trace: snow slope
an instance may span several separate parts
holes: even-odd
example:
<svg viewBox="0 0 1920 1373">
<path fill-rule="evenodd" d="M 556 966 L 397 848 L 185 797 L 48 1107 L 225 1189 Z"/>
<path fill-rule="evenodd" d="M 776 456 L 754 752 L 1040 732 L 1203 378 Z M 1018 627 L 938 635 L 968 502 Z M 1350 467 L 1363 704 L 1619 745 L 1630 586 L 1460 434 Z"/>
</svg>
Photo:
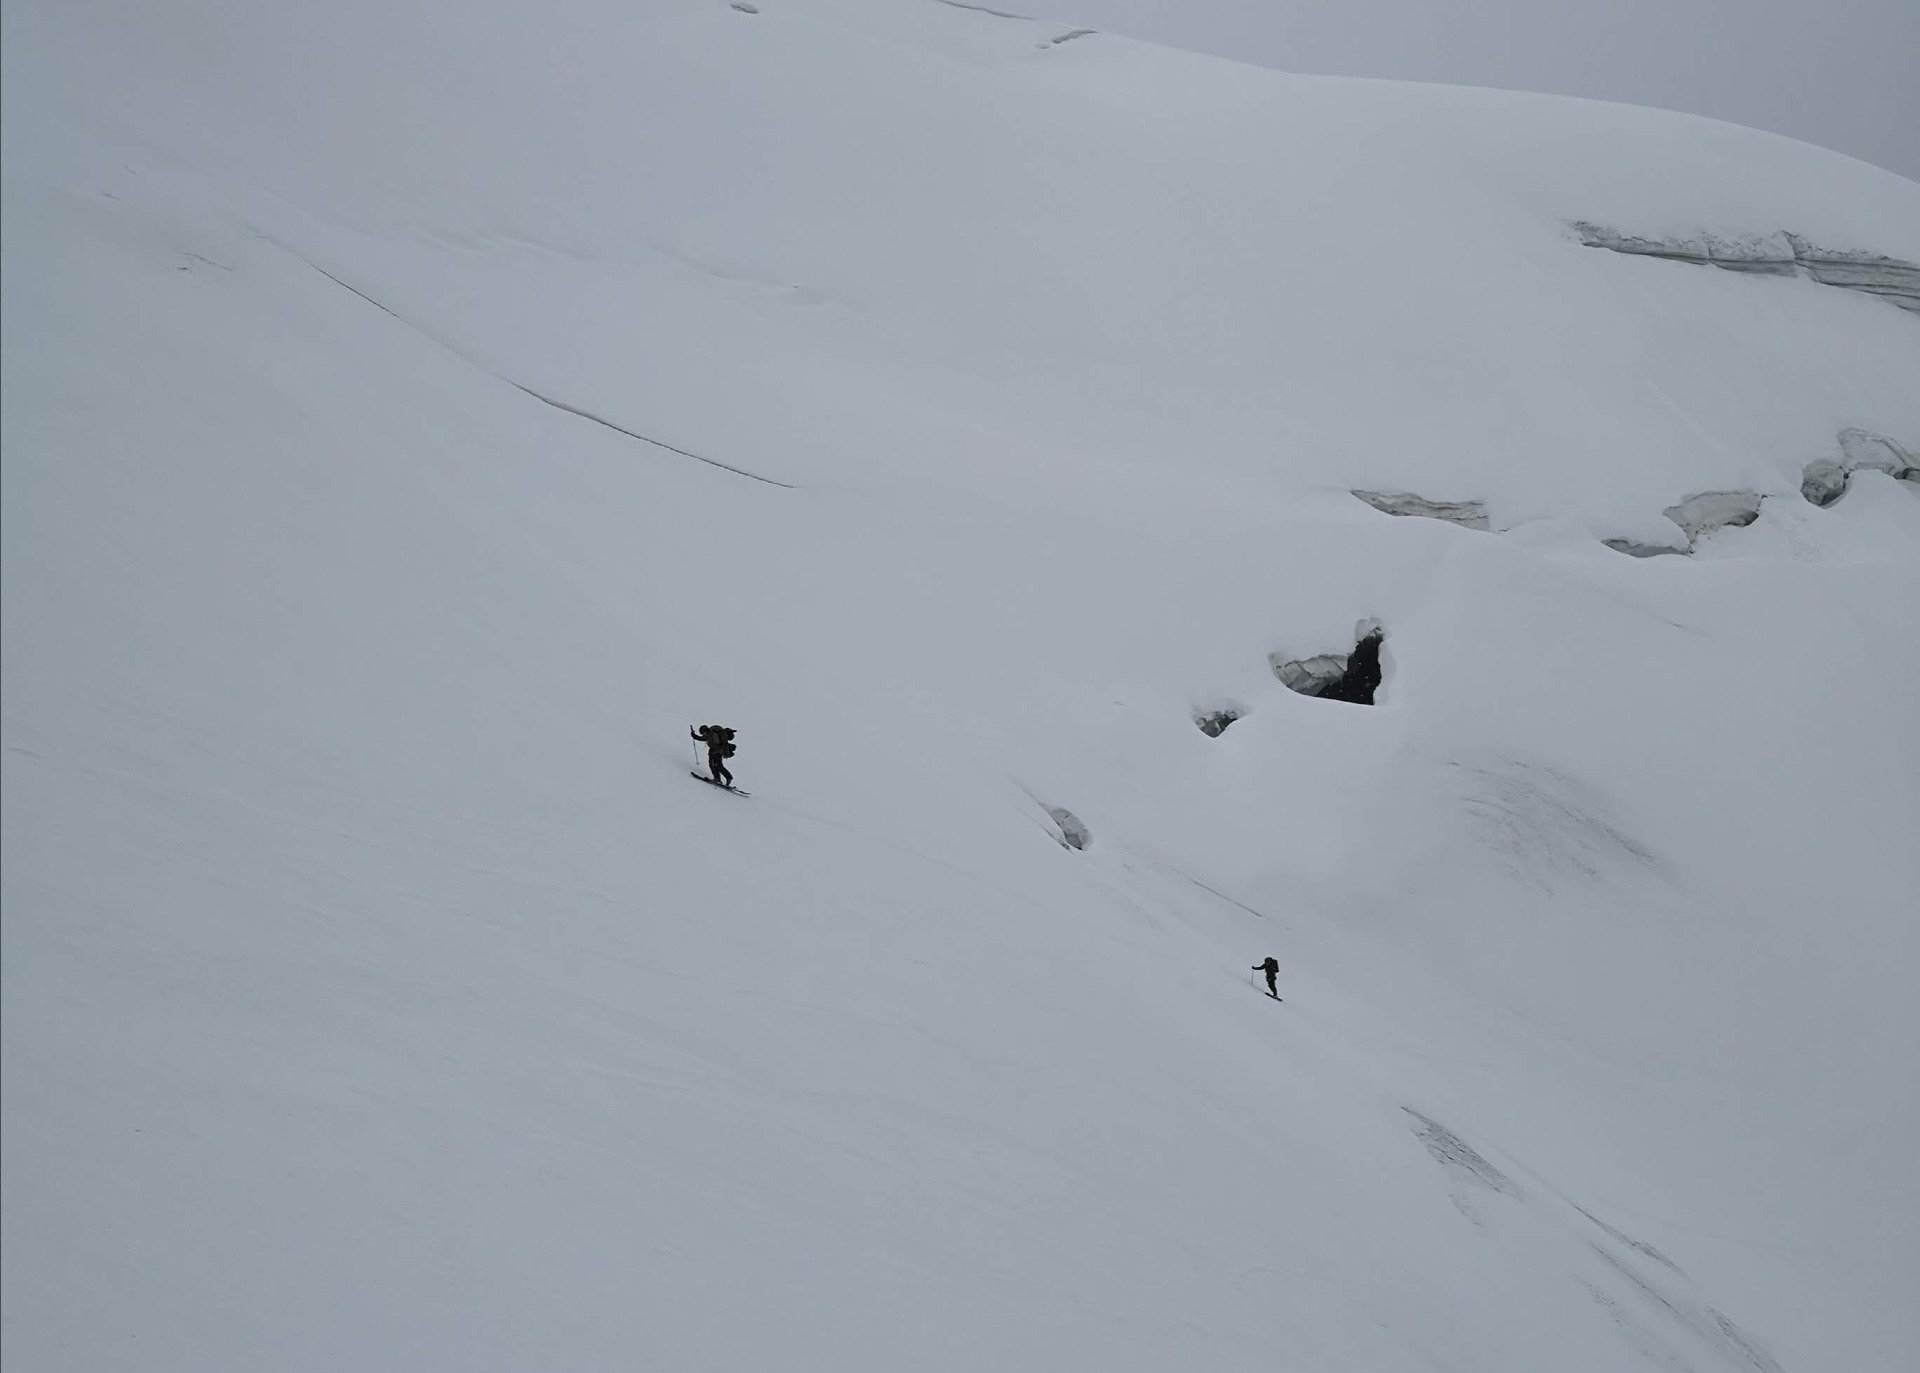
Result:
<svg viewBox="0 0 1920 1373">
<path fill-rule="evenodd" d="M 9 1369 L 732 1369 L 1897 1370 L 1914 1360 L 1920 847 L 1920 492 L 1868 470 L 1827 510 L 1800 497 L 1801 472 L 1854 426 L 1920 450 L 1920 315 L 1800 277 L 1749 276 L 1583 248 L 1574 219 L 1646 236 L 1801 234 L 1823 246 L 1920 260 L 1920 186 L 1814 148 L 1703 120 L 1546 97 L 1284 76 L 931 0 L 664 0 L 445 7 L 359 0 L 303 11 L 188 0 L 176 5 L 10 6 L 4 36 L 5 1355 Z M 1371 710 L 1289 693 L 1268 659 L 1346 650 L 1362 617 L 1388 626 L 1386 688 Z M 1600 541 L 1683 542 L 1662 511 L 1696 492 L 1758 494 L 1757 522 L 1704 534 L 1690 557 L 1627 558 Z M 737 725 L 744 800 L 692 784 L 690 722 Z M 1378 513 L 1351 488 L 1486 502 L 1491 533 Z M 1280 1007 L 1240 980 L 1269 952 L 1284 965 Z M 1057 844 L 1051 806 L 1086 823 L 1084 852 Z M 1216 739 L 1192 719 L 1222 706 L 1243 715 Z"/>
</svg>

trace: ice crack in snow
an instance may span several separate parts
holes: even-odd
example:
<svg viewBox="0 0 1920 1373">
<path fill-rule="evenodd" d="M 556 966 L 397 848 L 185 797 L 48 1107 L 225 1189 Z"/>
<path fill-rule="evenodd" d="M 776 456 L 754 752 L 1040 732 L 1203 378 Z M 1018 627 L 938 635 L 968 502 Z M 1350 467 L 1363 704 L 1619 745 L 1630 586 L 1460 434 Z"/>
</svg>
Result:
<svg viewBox="0 0 1920 1373">
<path fill-rule="evenodd" d="M 556 409 L 599 425 L 627 437 L 753 481 L 789 490 L 798 489 L 795 485 L 764 476 L 690 451 L 630 430 L 589 411 L 556 399 L 492 370 L 459 348 L 412 321 L 278 240 L 270 239 L 320 275 L 471 365 L 537 401 Z"/>
<path fill-rule="evenodd" d="M 1575 221 L 1570 225 L 1583 245 L 1632 256 L 1652 257 L 1754 275 L 1793 276 L 1803 273 L 1815 282 L 1877 296 L 1904 310 L 1920 313 L 1920 264 L 1870 252 L 1821 248 L 1791 232 L 1729 240 L 1707 232 L 1696 237 L 1661 239 L 1639 237 L 1586 221 Z"/>
</svg>

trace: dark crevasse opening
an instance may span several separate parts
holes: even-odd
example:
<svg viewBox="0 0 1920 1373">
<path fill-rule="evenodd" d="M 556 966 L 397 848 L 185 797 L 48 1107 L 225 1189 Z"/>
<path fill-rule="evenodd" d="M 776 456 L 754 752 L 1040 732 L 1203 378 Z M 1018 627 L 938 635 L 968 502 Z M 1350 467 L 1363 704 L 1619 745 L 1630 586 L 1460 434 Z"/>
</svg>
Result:
<svg viewBox="0 0 1920 1373">
<path fill-rule="evenodd" d="M 1853 471 L 1868 470 L 1883 472 L 1897 480 L 1920 483 L 1920 458 L 1891 438 L 1851 426 L 1839 433 L 1837 444 L 1839 456 L 1816 459 L 1805 466 L 1801 488 L 1803 496 L 1816 506 L 1827 507 L 1837 502 L 1848 490 Z"/>
<path fill-rule="evenodd" d="M 1234 722 L 1244 717 L 1245 711 L 1237 706 L 1224 706 L 1218 709 L 1198 712 L 1194 715 L 1194 722 L 1201 732 L 1211 738 L 1219 737 Z"/>
<path fill-rule="evenodd" d="M 1045 809 L 1059 830 L 1057 841 L 1064 847 L 1076 850 L 1085 850 L 1091 842 L 1091 831 L 1074 813 L 1064 807 L 1050 806 Z"/>
<path fill-rule="evenodd" d="M 1700 538 L 1719 529 L 1752 525 L 1761 515 L 1763 497 L 1754 491 L 1712 491 L 1695 494 L 1664 510 L 1663 515 L 1680 529 L 1684 541 L 1677 544 L 1647 544 L 1633 539 L 1613 538 L 1602 540 L 1608 547 L 1631 556 L 1643 558 L 1669 554 L 1684 555 L 1692 553 Z"/>
<path fill-rule="evenodd" d="M 1380 656 L 1385 636 L 1384 628 L 1376 622 L 1366 621 L 1356 628 L 1356 645 L 1345 655 L 1330 653 L 1295 659 L 1276 653 L 1270 656 L 1270 663 L 1277 678 L 1290 689 L 1300 694 L 1372 706 L 1384 676 Z"/>
</svg>

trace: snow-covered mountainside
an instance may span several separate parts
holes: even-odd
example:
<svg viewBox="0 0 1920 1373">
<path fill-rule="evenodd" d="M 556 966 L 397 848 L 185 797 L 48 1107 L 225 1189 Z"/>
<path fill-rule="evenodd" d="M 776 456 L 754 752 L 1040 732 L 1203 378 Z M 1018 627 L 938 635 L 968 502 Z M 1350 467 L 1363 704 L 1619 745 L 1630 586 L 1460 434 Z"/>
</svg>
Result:
<svg viewBox="0 0 1920 1373">
<path fill-rule="evenodd" d="M 1920 254 L 1920 186 L 1821 150 L 1705 120 L 1543 97 L 1285 76 L 937 0 L 342 0 L 323 6 L 19 2 L 4 28 L 4 1354 L 8 1370 L 1216 1370 L 1807 1373 L 1909 1369 L 1920 1346 L 1916 910 L 1920 905 L 1920 317 L 1900 297 Z M 1314 698 L 1371 619 L 1386 630 L 1376 705 Z M 741 798 L 695 783 L 690 724 L 736 726 Z M 1279 1005 L 1252 986 L 1266 956 L 1281 960 Z"/>
</svg>

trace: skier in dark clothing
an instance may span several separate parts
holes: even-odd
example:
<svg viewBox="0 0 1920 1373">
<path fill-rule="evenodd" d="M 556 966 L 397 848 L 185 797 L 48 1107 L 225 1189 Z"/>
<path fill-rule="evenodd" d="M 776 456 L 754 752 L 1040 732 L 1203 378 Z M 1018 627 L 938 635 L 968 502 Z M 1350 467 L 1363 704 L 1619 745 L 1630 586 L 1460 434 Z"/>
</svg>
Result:
<svg viewBox="0 0 1920 1373">
<path fill-rule="evenodd" d="M 1279 965 L 1276 958 L 1268 957 L 1261 964 L 1253 965 L 1253 970 L 1264 972 L 1269 995 L 1280 1001 L 1277 995 L 1277 976 Z"/>
<path fill-rule="evenodd" d="M 691 731 L 691 738 L 706 745 L 709 771 L 713 781 L 730 789 L 733 785 L 733 777 L 723 760 L 735 754 L 736 749 L 733 740 L 736 732 L 733 728 L 714 725 L 703 725 Z"/>
</svg>

